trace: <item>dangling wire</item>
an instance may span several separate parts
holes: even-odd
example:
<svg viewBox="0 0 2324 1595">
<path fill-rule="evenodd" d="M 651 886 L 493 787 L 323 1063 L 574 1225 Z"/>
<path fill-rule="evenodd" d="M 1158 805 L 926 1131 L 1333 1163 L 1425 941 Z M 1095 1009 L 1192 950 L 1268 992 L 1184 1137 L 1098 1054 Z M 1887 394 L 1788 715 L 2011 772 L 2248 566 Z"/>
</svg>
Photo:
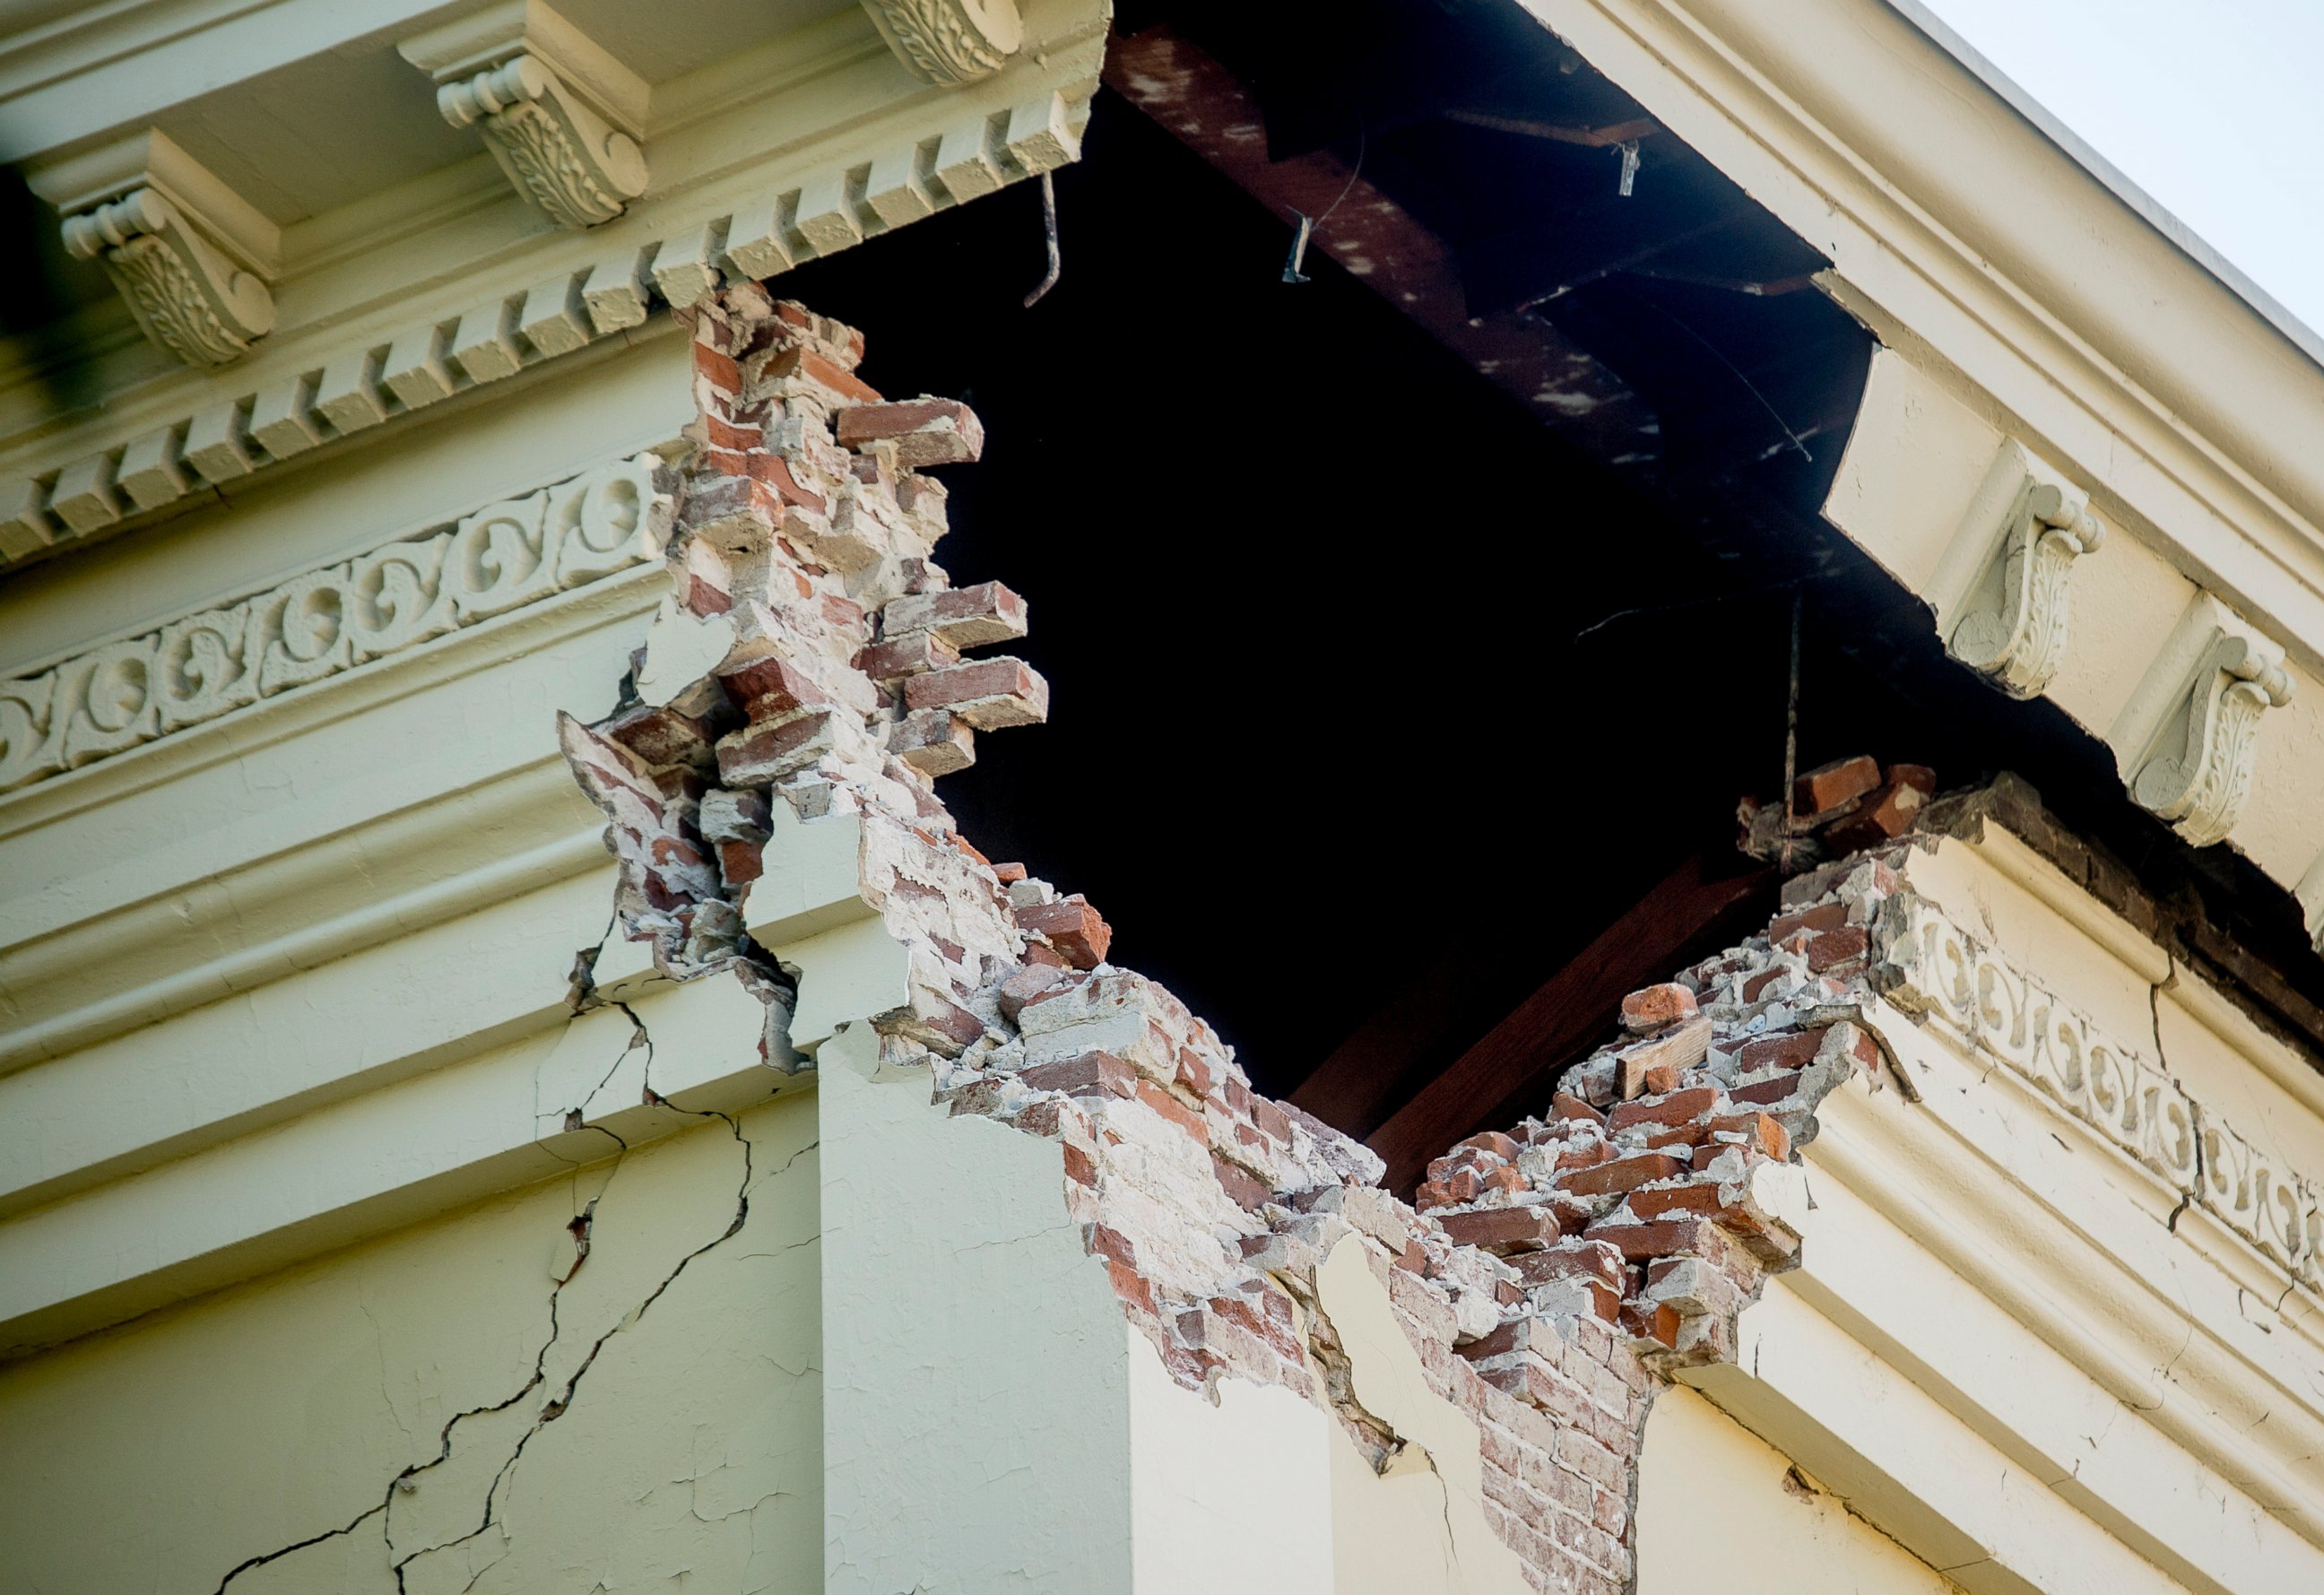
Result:
<svg viewBox="0 0 2324 1595">
<path fill-rule="evenodd" d="M 1025 308 L 1031 309 L 1056 284 L 1061 272 L 1061 258 L 1058 237 L 1058 227 L 1053 180 L 1050 173 L 1044 171 L 1039 179 L 1047 258 L 1047 272 L 1023 301 Z"/>
<path fill-rule="evenodd" d="M 1792 601 L 1789 633 L 1789 668 L 1782 796 L 1784 838 L 1781 846 L 1780 867 L 1786 874 L 1791 871 L 1795 838 L 1799 828 L 1794 799 L 1802 659 L 1802 628 L 1804 592 L 1795 591 Z"/>
<path fill-rule="evenodd" d="M 1321 216 L 1312 218 L 1295 209 L 1291 212 L 1296 222 L 1296 228 L 1281 281 L 1287 284 L 1304 283 L 1312 280 L 1303 271 L 1305 254 L 1314 235 L 1318 232 L 1351 190 L 1360 178 L 1367 151 L 1367 131 L 1360 124 L 1358 155 L 1349 179 L 1339 194 Z"/>
</svg>

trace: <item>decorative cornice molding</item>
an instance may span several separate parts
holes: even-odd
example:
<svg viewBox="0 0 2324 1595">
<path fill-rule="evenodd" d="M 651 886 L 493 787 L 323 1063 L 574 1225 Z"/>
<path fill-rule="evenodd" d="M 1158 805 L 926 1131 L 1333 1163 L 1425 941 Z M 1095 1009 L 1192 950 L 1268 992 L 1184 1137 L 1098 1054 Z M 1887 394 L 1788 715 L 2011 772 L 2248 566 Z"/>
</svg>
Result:
<svg viewBox="0 0 2324 1595">
<path fill-rule="evenodd" d="M 438 110 L 455 127 L 475 127 L 517 192 L 559 226 L 578 230 L 612 221 L 647 189 L 647 163 L 638 139 L 650 94 L 644 81 L 540 0 L 521 0 L 436 28 L 401 43 L 398 51 L 438 83 Z"/>
<path fill-rule="evenodd" d="M 891 51 L 914 77 L 944 88 L 967 83 L 996 73 L 1020 47 L 1025 34 L 1015 0 L 862 0 L 863 8 Z"/>
<path fill-rule="evenodd" d="M 645 453 L 516 499 L 490 504 L 448 526 L 396 540 L 222 607 L 189 615 L 140 636 L 102 646 L 32 677 L 0 682 L 0 793 L 88 764 L 657 558 L 669 505 L 653 486 L 658 456 Z"/>
<path fill-rule="evenodd" d="M 2027 700 L 2042 695 L 2065 658 L 2070 620 L 2069 579 L 2074 561 L 2101 546 L 2105 532 L 2080 492 L 2038 466 L 2016 445 L 2005 445 L 1963 523 L 1953 554 L 1944 563 L 1969 567 L 1967 585 L 1945 608 L 1960 613 L 1947 639 L 1947 651 L 2015 697 Z"/>
<path fill-rule="evenodd" d="M 1923 899 L 1900 892 L 1885 903 L 1873 949 L 1875 982 L 1890 1003 L 1938 1029 L 1956 1048 L 1997 1060 L 2256 1247 L 2272 1263 L 2313 1290 L 2324 1290 L 2324 1191 L 2232 1129 L 2216 1111 L 2199 1105 L 2155 1063 L 2103 1031 Z"/>
<path fill-rule="evenodd" d="M 2137 802 L 2167 821 L 2188 841 L 2198 847 L 2224 840 L 2233 830 L 2251 793 L 2261 716 L 2289 700 L 2293 686 L 2283 666 L 2283 650 L 2208 593 L 2199 592 L 2107 734 L 2125 780 Z"/>
<path fill-rule="evenodd" d="M 32 173 L 34 189 L 65 213 L 61 234 L 68 254 L 102 263 L 143 330 L 152 341 L 191 366 L 217 366 L 237 359 L 274 326 L 275 309 L 266 277 L 275 269 L 280 235 L 272 224 L 159 131 L 150 130 Z"/>
<path fill-rule="evenodd" d="M 968 115 L 940 134 L 886 147 L 761 195 L 736 208 L 684 221 L 667 235 L 616 244 L 599 261 L 483 300 L 463 315 L 429 319 L 316 353 L 298 375 L 240 390 L 89 454 L 68 454 L 0 485 L 0 566 L 32 558 L 278 464 L 644 325 L 658 307 L 687 305 L 724 281 L 762 279 L 1078 159 L 1089 102 L 1047 91 L 1003 114 Z"/>
</svg>

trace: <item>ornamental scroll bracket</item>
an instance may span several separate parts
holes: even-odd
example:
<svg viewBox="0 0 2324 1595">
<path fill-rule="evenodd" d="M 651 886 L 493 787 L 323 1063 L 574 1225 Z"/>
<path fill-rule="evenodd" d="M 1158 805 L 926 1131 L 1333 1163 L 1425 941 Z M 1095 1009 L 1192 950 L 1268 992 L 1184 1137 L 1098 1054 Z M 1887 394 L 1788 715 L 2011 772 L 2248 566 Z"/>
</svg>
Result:
<svg viewBox="0 0 2324 1595">
<path fill-rule="evenodd" d="M 69 254 L 101 263 L 147 337 L 190 366 L 220 366 L 238 358 L 273 327 L 276 314 L 268 280 L 279 270 L 279 229 L 159 130 L 150 130 L 34 171 L 29 177 L 34 189 L 65 213 L 61 235 Z"/>
<path fill-rule="evenodd" d="M 2075 560 L 2100 547 L 2105 532 L 2080 491 L 2012 442 L 2000 450 L 1940 568 L 1936 585 L 1948 652 L 2016 699 L 2040 696 L 2062 664 L 2069 641 L 2070 616 L 2070 578 Z"/>
<path fill-rule="evenodd" d="M 2134 799 L 2166 821 L 2185 839 L 2199 847 L 2223 840 L 2233 831 L 2251 794 L 2262 716 L 2290 700 L 2293 684 L 2284 667 L 2283 650 L 2212 595 L 2199 591 L 2107 735 Z"/>
<path fill-rule="evenodd" d="M 913 76 L 941 88 L 974 82 L 996 73 L 1023 44 L 1023 26 L 1014 0 L 862 0 L 863 8 L 891 51 Z"/>
<path fill-rule="evenodd" d="M 515 0 L 401 41 L 398 51 L 437 82 L 438 112 L 454 127 L 474 127 L 516 191 L 558 226 L 577 231 L 613 220 L 646 190 L 648 171 L 641 139 L 650 95 L 645 82 L 540 0 Z"/>
</svg>

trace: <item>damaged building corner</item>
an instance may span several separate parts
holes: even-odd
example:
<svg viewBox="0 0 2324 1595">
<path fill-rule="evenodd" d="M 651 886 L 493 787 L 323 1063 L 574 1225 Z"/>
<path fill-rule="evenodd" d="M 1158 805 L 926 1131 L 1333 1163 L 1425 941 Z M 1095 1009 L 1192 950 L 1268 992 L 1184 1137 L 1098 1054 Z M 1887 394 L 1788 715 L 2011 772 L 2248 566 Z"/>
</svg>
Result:
<svg viewBox="0 0 2324 1595">
<path fill-rule="evenodd" d="M 0 417 L 0 1595 L 1053 1590 L 1058 1595 L 1674 1595 L 1716 1586 L 1824 1595 L 2272 1595 L 2324 1586 L 2324 664 L 2310 554 L 2324 530 L 2324 346 L 1912 7 L 1803 0 L 1771 29 L 1694 0 L 912 3 L 712 12 L 678 0 L 643 33 L 598 5 L 460 3 L 416 24 L 347 14 L 258 44 L 226 14 L 59 12 L 0 57 L 44 278 Z"/>
</svg>

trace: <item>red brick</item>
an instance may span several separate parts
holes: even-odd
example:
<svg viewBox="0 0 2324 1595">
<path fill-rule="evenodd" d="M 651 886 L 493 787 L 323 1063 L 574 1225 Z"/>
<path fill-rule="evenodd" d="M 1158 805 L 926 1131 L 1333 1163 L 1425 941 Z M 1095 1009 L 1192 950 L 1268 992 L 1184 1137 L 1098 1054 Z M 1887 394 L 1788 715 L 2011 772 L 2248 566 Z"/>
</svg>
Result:
<svg viewBox="0 0 2324 1595">
<path fill-rule="evenodd" d="M 976 461 L 980 457 L 984 436 L 980 421 L 968 406 L 954 400 L 923 397 L 916 400 L 864 405 L 840 412 L 835 431 L 839 444 L 852 448 L 883 440 L 894 441 L 898 463 L 908 467 Z"/>
<path fill-rule="evenodd" d="M 1605 1116 L 1595 1107 L 1580 1098 L 1560 1091 L 1553 1098 L 1553 1112 L 1555 1118 L 1561 1120 L 1604 1123 Z"/>
<path fill-rule="evenodd" d="M 1048 687 L 1043 678 L 1021 659 L 1003 656 L 910 677 L 905 686 L 905 703 L 909 709 L 945 708 L 978 730 L 989 730 L 1043 721 L 1047 715 Z"/>
<path fill-rule="evenodd" d="M 1559 1187 L 1578 1195 L 1612 1194 L 1631 1190 L 1637 1186 L 1675 1175 L 1688 1167 L 1687 1160 L 1662 1152 L 1644 1152 L 1592 1167 L 1559 1174 Z"/>
<path fill-rule="evenodd" d="M 1931 767 L 1900 763 L 1889 765 L 1886 774 L 1888 781 L 1918 791 L 1925 797 L 1934 796 L 1936 789 L 1936 774 Z"/>
<path fill-rule="evenodd" d="M 1694 1018 L 1698 1010 L 1696 998 L 1686 987 L 1674 982 L 1665 982 L 1633 991 L 1623 998 L 1619 1010 L 1622 1025 L 1634 1033 L 1645 1034 Z"/>
<path fill-rule="evenodd" d="M 736 888 L 761 878 L 763 873 L 763 842 L 732 840 L 724 840 L 716 844 L 722 878 L 729 888 Z"/>
<path fill-rule="evenodd" d="M 963 588 L 947 588 L 896 598 L 882 609 L 882 632 L 892 638 L 916 631 L 929 632 L 959 649 L 1021 638 L 1027 633 L 1028 613 L 1025 600 L 1001 582 L 987 582 Z"/>
<path fill-rule="evenodd" d="M 1416 1210 L 1425 1212 L 1434 1208 L 1450 1205 L 1453 1201 L 1448 1182 L 1431 1180 L 1421 1183 L 1416 1191 L 1414 1203 Z"/>
<path fill-rule="evenodd" d="M 1730 1088 L 1729 1094 L 1736 1102 L 1744 1103 L 1770 1104 L 1784 1101 L 1794 1093 L 1799 1084 L 1800 1075 L 1794 1071 L 1775 1075 L 1765 1080 Z"/>
<path fill-rule="evenodd" d="M 1093 907 L 1075 898 L 1056 902 L 1019 908 L 1013 911 L 1017 925 L 1028 933 L 1041 935 L 1074 968 L 1093 969 L 1104 961 L 1111 944 L 1111 927 Z"/>
<path fill-rule="evenodd" d="M 1704 1238 L 1713 1229 L 1706 1221 L 1692 1217 L 1645 1222 L 1602 1222 L 1585 1231 L 1583 1239 L 1604 1241 L 1615 1247 L 1632 1261 L 1648 1260 L 1684 1254 L 1696 1254 L 1717 1242 Z"/>
<path fill-rule="evenodd" d="M 1712 1183 L 1696 1183 L 1685 1185 L 1644 1188 L 1631 1192 L 1627 1200 L 1632 1213 L 1640 1220 L 1650 1221 L 1674 1213 L 1691 1213 L 1707 1217 L 1715 1216 L 1721 1208 L 1717 1185 Z"/>
<path fill-rule="evenodd" d="M 967 767 L 975 761 L 973 730 L 964 720 L 945 710 L 932 709 L 908 715 L 890 727 L 887 746 L 906 764 L 933 779 Z"/>
<path fill-rule="evenodd" d="M 1809 944 L 1806 953 L 1808 965 L 1812 972 L 1821 973 L 1849 960 L 1865 955 L 1868 949 L 1868 932 L 1862 927 L 1848 927 L 1819 935 Z"/>
<path fill-rule="evenodd" d="M 1097 1181 L 1096 1164 L 1086 1151 L 1068 1141 L 1060 1143 L 1067 1178 L 1086 1186 L 1095 1187 Z"/>
<path fill-rule="evenodd" d="M 1018 1078 L 1032 1089 L 1064 1092 L 1075 1096 L 1111 1095 L 1125 1098 L 1136 1095 L 1137 1075 L 1132 1066 L 1111 1053 L 1093 1052 L 1035 1065 L 1019 1071 Z"/>
<path fill-rule="evenodd" d="M 1763 1111 L 1716 1115 L 1707 1121 L 1706 1127 L 1710 1131 L 1740 1133 L 1746 1137 L 1745 1145 L 1779 1161 L 1788 1160 L 1791 1148 L 1789 1134 L 1779 1121 Z"/>
<path fill-rule="evenodd" d="M 1480 1182 L 1487 1192 L 1499 1192 L 1513 1195 L 1526 1188 L 1526 1179 L 1514 1166 L 1506 1164 L 1481 1173 Z"/>
<path fill-rule="evenodd" d="M 706 379 L 715 388 L 728 395 L 738 395 L 743 385 L 739 365 L 732 356 L 701 343 L 696 343 L 692 349 L 693 368 L 697 375 Z"/>
<path fill-rule="evenodd" d="M 1581 1277 L 1595 1278 L 1618 1293 L 1626 1284 L 1623 1259 L 1616 1249 L 1599 1241 L 1578 1238 L 1561 1240 L 1558 1244 L 1510 1259 L 1525 1286 L 1535 1286 L 1565 1278 Z"/>
<path fill-rule="evenodd" d="M 825 712 L 800 714 L 788 720 L 769 724 L 756 723 L 719 741 L 716 754 L 722 781 L 730 786 L 761 785 L 809 765 L 830 743 L 830 715 Z"/>
<path fill-rule="evenodd" d="M 1516 1141 L 1505 1133 L 1488 1130 L 1457 1143 L 1457 1148 L 1469 1148 L 1488 1153 L 1507 1162 L 1515 1162 L 1521 1149 Z"/>
<path fill-rule="evenodd" d="M 1206 1148 L 1209 1144 L 1208 1127 L 1203 1116 L 1168 1092 L 1146 1081 L 1140 1080 L 1136 1088 L 1138 1097 L 1171 1122 L 1183 1129 Z"/>
<path fill-rule="evenodd" d="M 909 676 L 957 665 L 961 658 L 959 650 L 931 632 L 917 632 L 866 647 L 854 657 L 854 667 L 873 681 L 885 687 Z"/>
<path fill-rule="evenodd" d="M 1214 1151 L 1211 1155 L 1215 1176 L 1229 1197 L 1247 1212 L 1256 1212 L 1274 1200 L 1274 1194 L 1269 1187 Z"/>
<path fill-rule="evenodd" d="M 1868 756 L 1859 755 L 1829 763 L 1798 775 L 1794 787 L 1793 812 L 1804 820 L 1824 816 L 1875 789 L 1882 780 L 1879 765 Z"/>
<path fill-rule="evenodd" d="M 803 708 L 829 704 L 830 695 L 781 658 L 770 652 L 755 659 L 723 663 L 715 673 L 731 697 L 752 720 L 768 719 Z"/>
<path fill-rule="evenodd" d="M 829 508 L 825 497 L 799 482 L 790 461 L 780 454 L 758 453 L 749 456 L 748 473 L 754 481 L 763 484 L 785 502 L 799 505 L 821 514 Z"/>
<path fill-rule="evenodd" d="M 1771 943 L 1783 943 L 1798 931 L 1821 932 L 1839 928 L 1846 923 L 1847 904 L 1836 901 L 1820 904 L 1780 916 L 1770 923 L 1766 933 Z"/>
<path fill-rule="evenodd" d="M 1738 1055 L 1738 1067 L 1745 1074 L 1773 1066 L 1798 1069 L 1812 1062 L 1821 1042 L 1821 1031 L 1785 1032 L 1756 1037 L 1744 1043 Z"/>
<path fill-rule="evenodd" d="M 1250 1111 L 1253 1122 L 1259 1130 L 1279 1145 L 1288 1145 L 1291 1139 L 1291 1126 L 1289 1119 L 1277 1103 L 1263 1096 L 1253 1096 Z"/>
<path fill-rule="evenodd" d="M 1849 853 L 1895 839 L 1910 831 L 1927 797 L 1917 788 L 1891 782 L 1884 786 L 1850 815 L 1823 828 L 1820 834 L 1826 847 L 1837 854 Z"/>
<path fill-rule="evenodd" d="M 856 403 L 881 403 L 881 394 L 825 355 L 803 346 L 794 346 L 773 357 L 763 369 L 765 378 L 803 377 L 821 386 L 845 401 Z"/>
<path fill-rule="evenodd" d="M 1004 887 L 1028 879 L 1028 871 L 1024 863 L 1018 862 L 1007 862 L 991 865 L 997 882 Z"/>
<path fill-rule="evenodd" d="M 1721 1098 L 1717 1086 L 1696 1086 L 1650 1098 L 1643 1098 L 1616 1105 L 1608 1120 L 1609 1131 L 1616 1132 L 1641 1124 L 1673 1126 L 1688 1124 L 1716 1110 Z"/>
<path fill-rule="evenodd" d="M 1557 1239 L 1561 1231 L 1557 1212 L 1545 1207 L 1517 1206 L 1437 1214 L 1437 1218 L 1448 1238 L 1457 1244 L 1476 1245 L 1489 1250 L 1519 1249 L 1541 1246 Z"/>
</svg>

